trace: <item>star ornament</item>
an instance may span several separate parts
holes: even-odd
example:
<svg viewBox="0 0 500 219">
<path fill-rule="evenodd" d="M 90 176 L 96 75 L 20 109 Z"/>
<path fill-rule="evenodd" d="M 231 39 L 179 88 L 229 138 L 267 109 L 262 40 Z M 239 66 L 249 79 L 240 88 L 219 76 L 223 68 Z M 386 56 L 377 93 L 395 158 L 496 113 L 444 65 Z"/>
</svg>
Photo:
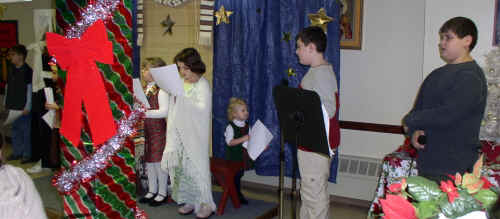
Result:
<svg viewBox="0 0 500 219">
<path fill-rule="evenodd" d="M 217 19 L 216 24 L 217 25 L 218 25 L 222 22 L 229 24 L 230 23 L 229 16 L 233 14 L 233 12 L 232 11 L 228 11 L 224 8 L 223 4 L 219 9 L 219 10 L 215 12 L 215 15 Z"/>
<path fill-rule="evenodd" d="M 291 39 L 291 33 L 289 32 L 285 32 L 284 31 L 282 40 L 288 43 Z"/>
<path fill-rule="evenodd" d="M 333 21 L 333 18 L 328 16 L 327 17 L 326 11 L 324 8 L 320 8 L 317 13 L 312 13 L 308 14 L 308 17 L 311 23 L 311 26 L 318 26 L 322 28 L 325 33 L 327 32 L 327 24 L 332 21 Z"/>
<path fill-rule="evenodd" d="M 287 73 L 288 77 L 292 77 L 296 76 L 296 73 L 294 69 L 290 67 L 290 68 L 287 69 Z"/>
<path fill-rule="evenodd" d="M 173 33 L 172 31 L 173 25 L 176 23 L 171 19 L 170 15 L 167 15 L 166 19 L 161 22 L 161 24 L 165 29 L 164 34 L 163 32 L 163 36 L 168 33 L 170 35 L 174 34 Z"/>
</svg>

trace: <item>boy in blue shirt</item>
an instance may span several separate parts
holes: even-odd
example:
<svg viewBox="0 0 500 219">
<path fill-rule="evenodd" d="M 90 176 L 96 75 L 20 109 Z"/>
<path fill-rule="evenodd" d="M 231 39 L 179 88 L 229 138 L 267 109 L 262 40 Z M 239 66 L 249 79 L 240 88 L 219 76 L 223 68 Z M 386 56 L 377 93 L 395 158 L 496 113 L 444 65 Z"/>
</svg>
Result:
<svg viewBox="0 0 500 219">
<path fill-rule="evenodd" d="M 457 173 L 472 172 L 472 168 L 478 157 L 480 143 L 479 138 L 479 131 L 486 105 L 487 91 L 487 83 L 483 71 L 469 54 L 477 43 L 477 29 L 473 21 L 464 17 L 455 17 L 445 22 L 440 29 L 439 34 L 440 38 L 439 47 L 440 56 L 447 63 L 443 66 L 436 69 L 428 75 L 422 84 L 413 108 L 403 119 L 404 127 L 418 153 L 417 164 L 420 175 L 438 182 L 448 179 L 447 175 L 453 175 Z M 420 136 L 425 136 L 426 142 L 418 141 Z"/>
<path fill-rule="evenodd" d="M 31 117 L 30 113 L 31 109 L 32 91 L 32 76 L 33 72 L 30 66 L 25 63 L 27 52 L 25 45 L 16 45 L 9 49 L 8 56 L 11 63 L 8 74 L 7 83 L 7 88 L 5 104 L 6 109 L 13 110 L 22 110 L 23 114 L 12 123 L 12 143 L 13 153 L 7 160 L 17 160 L 22 158 L 21 164 L 27 163 L 31 161 Z"/>
</svg>

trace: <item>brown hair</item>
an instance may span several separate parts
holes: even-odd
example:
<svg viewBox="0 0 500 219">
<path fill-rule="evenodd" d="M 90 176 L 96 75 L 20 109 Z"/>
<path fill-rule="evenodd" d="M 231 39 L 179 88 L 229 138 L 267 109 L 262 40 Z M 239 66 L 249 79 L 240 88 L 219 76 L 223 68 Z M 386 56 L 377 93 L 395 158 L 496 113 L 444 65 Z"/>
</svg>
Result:
<svg viewBox="0 0 500 219">
<path fill-rule="evenodd" d="M 200 75 L 204 74 L 206 70 L 206 69 L 205 65 L 201 59 L 201 57 L 197 50 L 193 48 L 185 48 L 175 56 L 174 61 L 174 63 L 181 62 L 185 64 L 191 71 Z"/>
<path fill-rule="evenodd" d="M 475 46 L 477 42 L 478 33 L 477 28 L 474 22 L 468 18 L 464 17 L 454 17 L 445 22 L 441 27 L 439 31 L 439 33 L 445 33 L 449 31 L 451 31 L 457 35 L 460 39 L 464 38 L 466 36 L 470 35 L 472 39 L 471 43 L 469 46 L 469 52 L 471 52 Z"/>
<path fill-rule="evenodd" d="M 165 61 L 162 58 L 158 57 L 148 57 L 147 59 L 146 57 L 142 64 L 141 68 L 145 69 L 146 68 L 152 68 L 164 66 L 166 65 Z"/>
<path fill-rule="evenodd" d="M 227 112 L 227 116 L 229 121 L 232 121 L 234 118 L 233 113 L 234 115 L 235 110 L 235 106 L 241 105 L 242 106 L 247 106 L 246 102 L 242 99 L 234 97 L 230 98 L 228 107 Z"/>
</svg>

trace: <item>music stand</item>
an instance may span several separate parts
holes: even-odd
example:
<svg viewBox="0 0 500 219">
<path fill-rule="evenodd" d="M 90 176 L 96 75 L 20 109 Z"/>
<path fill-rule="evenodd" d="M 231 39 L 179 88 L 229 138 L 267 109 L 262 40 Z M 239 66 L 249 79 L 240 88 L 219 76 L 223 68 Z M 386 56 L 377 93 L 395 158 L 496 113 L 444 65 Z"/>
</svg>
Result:
<svg viewBox="0 0 500 219">
<path fill-rule="evenodd" d="M 283 207 L 284 195 L 283 191 L 284 177 L 284 168 L 285 164 L 284 155 L 284 143 L 287 142 L 296 149 L 299 146 L 303 147 L 310 151 L 323 154 L 329 157 L 329 152 L 327 138 L 321 103 L 319 96 L 313 91 L 296 88 L 292 88 L 280 85 L 273 88 L 273 96 L 279 119 L 281 136 L 280 159 L 280 167 L 279 190 L 280 194 L 279 209 L 280 218 L 283 218 Z M 293 162 L 292 185 L 292 212 L 293 218 L 296 218 L 296 204 L 294 198 L 296 191 L 296 179 L 295 175 L 297 166 L 297 160 L 295 156 Z"/>
</svg>

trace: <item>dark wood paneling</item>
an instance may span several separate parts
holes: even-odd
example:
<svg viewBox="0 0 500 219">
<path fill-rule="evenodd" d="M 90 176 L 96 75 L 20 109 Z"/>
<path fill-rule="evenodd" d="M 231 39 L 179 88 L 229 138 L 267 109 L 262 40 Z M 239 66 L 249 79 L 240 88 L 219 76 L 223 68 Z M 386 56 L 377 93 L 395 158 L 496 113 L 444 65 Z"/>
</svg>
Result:
<svg viewBox="0 0 500 219">
<path fill-rule="evenodd" d="M 402 126 L 390 125 L 385 124 L 369 123 L 362 122 L 346 121 L 339 121 L 340 125 L 340 128 L 345 129 L 357 130 L 362 131 L 380 132 L 382 133 L 403 134 L 404 134 Z"/>
</svg>

